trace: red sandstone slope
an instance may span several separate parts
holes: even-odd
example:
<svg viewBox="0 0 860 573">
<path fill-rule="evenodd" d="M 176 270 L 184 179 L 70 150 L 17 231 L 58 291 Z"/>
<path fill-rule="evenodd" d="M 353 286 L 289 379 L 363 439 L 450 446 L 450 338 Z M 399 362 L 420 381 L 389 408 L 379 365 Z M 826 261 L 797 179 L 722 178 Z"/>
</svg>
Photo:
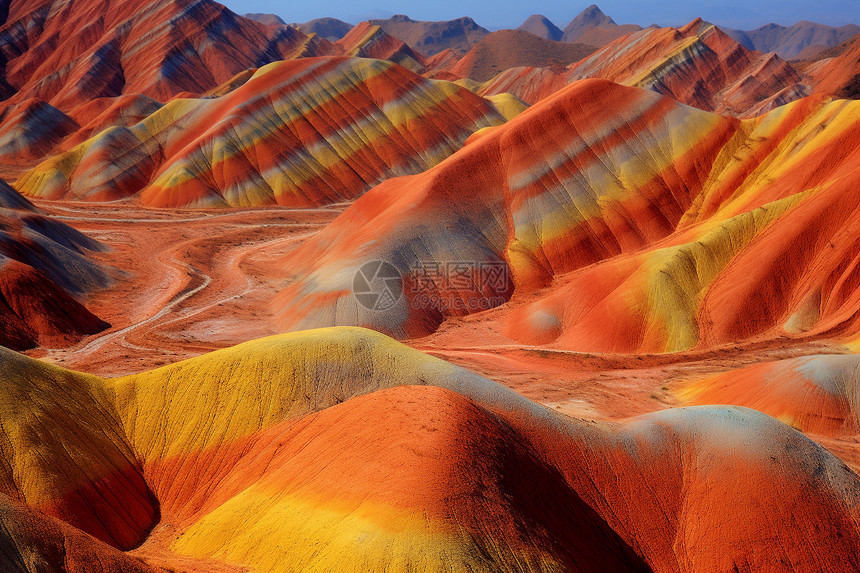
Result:
<svg viewBox="0 0 860 573">
<path fill-rule="evenodd" d="M 0 545 L 3 549 L 0 553 L 0 569 L 6 573 L 33 573 L 47 570 L 68 573 L 113 573 L 120 571 L 131 573 L 165 573 L 164 569 L 151 566 L 132 556 L 128 555 L 80 530 L 60 519 L 48 516 L 0 493 Z"/>
<path fill-rule="evenodd" d="M 784 421 L 804 433 L 829 437 L 855 437 L 860 431 L 860 403 L 858 391 L 860 358 L 857 354 L 845 355 L 816 355 L 773 362 L 765 362 L 707 377 L 686 379 L 676 384 L 673 391 L 684 404 L 702 404 L 725 403 L 753 408 Z"/>
<path fill-rule="evenodd" d="M 7 472 L 0 474 L 0 524 L 8 549 L 1 554 L 18 571 L 35 571 L 29 556 L 35 553 L 48 566 L 97 571 L 109 566 L 147 570 L 147 566 L 205 571 L 226 570 L 228 566 L 275 573 L 287 563 L 302 571 L 576 571 L 822 571 L 858 567 L 860 479 L 830 453 L 781 422 L 753 410 L 727 406 L 680 408 L 608 423 L 565 417 L 485 378 L 362 329 L 336 327 L 262 339 L 147 372 L 110 380 L 68 371 L 0 349 L 0 405 L 8 438 L 0 450 Z M 38 432 L 52 433 L 38 451 L 26 446 Z M 141 545 L 130 554 L 143 560 L 137 566 L 114 548 Z M 59 543 L 68 543 L 66 555 L 55 554 Z"/>
<path fill-rule="evenodd" d="M 289 58 L 327 54 L 337 50 L 330 43 L 318 37 L 308 37 L 293 28 L 269 26 L 238 16 L 212 0 L 148 0 L 144 2 L 121 2 L 74 0 L 13 0 L 0 30 L 0 78 L 5 86 L 0 109 L 0 175 L 12 179 L 39 160 L 57 152 L 65 137 L 77 132 L 72 145 L 107 127 L 129 127 L 153 111 L 155 102 L 163 103 L 180 94 L 203 95 L 246 69 Z"/>
<path fill-rule="evenodd" d="M 399 64 L 412 71 L 418 72 L 423 70 L 426 64 L 424 56 L 416 52 L 401 40 L 387 33 L 378 25 L 367 22 L 362 22 L 353 28 L 342 38 L 336 42 L 336 46 L 346 55 L 360 57 L 382 59 L 387 59 Z"/>
<path fill-rule="evenodd" d="M 255 72 L 243 85 L 218 98 L 176 99 L 129 128 L 111 128 L 32 169 L 15 184 L 24 195 L 52 199 L 114 200 L 139 194 L 144 204 L 161 207 L 206 206 L 239 206 L 273 204 L 304 206 L 350 200 L 388 177 L 421 172 L 456 151 L 470 134 L 481 128 L 500 124 L 505 120 L 492 103 L 454 84 L 426 79 L 390 62 L 360 58 L 305 58 L 269 64 Z"/>
<path fill-rule="evenodd" d="M 579 79 L 600 77 L 624 84 L 651 89 L 685 103 L 707 110 L 739 116 L 754 115 L 807 94 L 799 75 L 789 64 L 773 54 L 765 54 L 749 51 L 714 26 L 703 22 L 699 19 L 682 28 L 647 29 L 615 41 L 586 59 L 571 66 L 569 79 Z"/>
<path fill-rule="evenodd" d="M 155 0 L 147 3 L 70 0 L 16 0 L 11 3 L 6 21 L 0 29 L 0 42 L 4 46 L 3 77 L 15 89 L 14 102 L 36 97 L 66 113 L 95 98 L 139 93 L 163 102 L 183 92 L 200 94 L 224 82 L 242 70 L 300 54 L 317 56 L 324 47 L 324 42 L 309 39 L 295 29 L 269 27 L 237 15 L 211 0 Z"/>
<path fill-rule="evenodd" d="M 814 62 L 808 65 L 804 71 L 814 85 L 817 92 L 838 97 L 856 99 L 860 98 L 860 34 L 824 54 Z"/>
<path fill-rule="evenodd" d="M 82 336 L 99 332 L 108 326 L 90 312 L 73 297 L 107 286 L 108 276 L 88 257 L 89 251 L 101 249 L 100 245 L 71 228 L 43 216 L 28 202 L 19 196 L 15 190 L 0 180 L 0 344 L 14 349 L 26 349 L 39 345 L 49 347 L 62 347 L 78 341 Z"/>
<path fill-rule="evenodd" d="M 807 98 L 756 119 L 742 121 L 696 110 L 650 92 L 595 79 L 574 83 L 503 126 L 482 135 L 440 165 L 418 176 L 389 181 L 370 191 L 321 233 L 307 242 L 284 264 L 299 278 L 275 301 L 285 329 L 335 324 L 368 325 L 396 336 L 415 337 L 434 331 L 445 318 L 478 312 L 501 304 L 518 293 L 500 317 L 488 316 L 484 326 L 520 342 L 588 352 L 660 352 L 707 348 L 757 338 L 834 336 L 851 337 L 860 331 L 856 237 L 858 136 L 860 132 L 860 104 Z M 402 295 L 384 309 L 370 309 L 352 294 L 361 286 L 351 280 L 366 261 L 387 260 L 400 274 Z M 453 262 L 465 266 L 453 275 L 447 265 Z"/>
<path fill-rule="evenodd" d="M 490 96 L 505 93 L 514 94 L 528 104 L 535 104 L 548 97 L 566 86 L 569 82 L 567 78 L 567 70 L 556 70 L 546 67 L 517 66 L 504 70 L 482 84 L 476 89 L 476 93 Z"/>
<path fill-rule="evenodd" d="M 444 317 L 466 314 L 501 304 L 516 288 L 548 285 L 554 276 L 624 252 L 635 251 L 671 233 L 707 181 L 709 169 L 737 128 L 737 121 L 689 108 L 649 91 L 625 87 L 600 79 L 575 83 L 472 142 L 437 167 L 413 177 L 391 180 L 373 189 L 325 229 L 305 243 L 286 264 L 300 277 L 277 301 L 286 328 L 302 328 L 333 324 L 363 324 L 400 337 L 420 336 L 434 330 Z M 403 276 L 405 296 L 384 312 L 365 308 L 352 295 L 352 277 L 363 262 L 382 259 L 398 267 Z M 424 276 L 433 266 L 458 261 L 465 263 L 466 283 L 441 275 Z M 491 280 L 483 280 L 482 273 L 491 273 Z"/>
<path fill-rule="evenodd" d="M 786 62 L 774 55 L 749 51 L 714 26 L 697 20 L 682 28 L 649 28 L 621 37 L 581 60 L 569 66 L 565 72 L 548 75 L 542 71 L 514 69 L 501 72 L 478 91 L 482 96 L 509 91 L 531 104 L 553 92 L 562 76 L 567 82 L 590 78 L 603 78 L 619 83 L 653 90 L 683 103 L 707 110 L 742 117 L 756 115 L 809 94 L 811 90 L 804 79 Z"/>
<path fill-rule="evenodd" d="M 19 104 L 7 102 L 6 106 L 0 114 L 0 175 L 12 179 L 19 177 L 22 173 L 42 160 L 79 143 L 107 128 L 116 127 L 129 127 L 140 121 L 160 108 L 161 104 L 147 97 L 138 94 L 113 97 L 100 97 L 78 107 L 68 115 L 39 99 L 29 99 Z"/>
</svg>

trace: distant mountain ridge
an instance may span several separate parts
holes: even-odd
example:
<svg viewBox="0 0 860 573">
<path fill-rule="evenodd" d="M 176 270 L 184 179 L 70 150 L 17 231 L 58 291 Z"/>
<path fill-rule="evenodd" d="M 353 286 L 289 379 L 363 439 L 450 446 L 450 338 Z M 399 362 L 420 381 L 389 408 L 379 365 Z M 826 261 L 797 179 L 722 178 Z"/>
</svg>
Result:
<svg viewBox="0 0 860 573">
<path fill-rule="evenodd" d="M 244 17 L 258 22 L 267 25 L 286 25 L 286 22 L 280 17 L 274 14 L 266 13 L 245 13 Z"/>
<path fill-rule="evenodd" d="M 321 37 L 333 42 L 345 37 L 354 26 L 336 18 L 325 17 L 316 19 L 303 23 L 293 23 L 289 25 L 297 28 L 305 34 L 316 34 Z"/>
<path fill-rule="evenodd" d="M 641 30 L 641 26 L 633 24 L 618 25 L 612 18 L 608 16 L 596 5 L 592 4 L 573 19 L 564 30 L 561 41 L 583 43 L 600 47 L 618 38 L 633 32 Z"/>
<path fill-rule="evenodd" d="M 575 17 L 564 30 L 564 35 L 570 38 L 575 38 L 580 36 L 583 32 L 592 27 L 609 27 L 617 25 L 613 19 L 605 14 L 597 5 L 592 4 Z"/>
<path fill-rule="evenodd" d="M 370 20 L 371 24 L 380 26 L 383 31 L 403 41 L 413 49 L 425 55 L 434 55 L 447 49 L 464 54 L 490 32 L 479 25 L 470 17 L 463 17 L 446 21 L 420 21 L 414 20 L 404 15 L 396 15 L 390 18 Z"/>
<path fill-rule="evenodd" d="M 801 21 L 788 27 L 772 23 L 753 30 L 742 30 L 719 26 L 730 36 L 748 49 L 764 52 L 773 52 L 785 59 L 809 59 L 848 40 L 860 32 L 860 26 L 852 24 L 836 27 L 805 21 Z M 432 56 L 449 49 L 455 54 L 463 55 L 491 32 L 468 17 L 439 21 L 417 21 L 405 15 L 395 15 L 390 18 L 369 20 L 371 24 L 379 26 L 383 31 L 406 43 L 409 47 L 423 55 Z M 620 37 L 644 29 L 636 24 L 619 24 L 595 4 L 591 4 L 570 21 L 563 29 L 543 14 L 532 14 L 517 29 L 547 40 L 585 44 L 600 48 Z M 314 34 L 333 42 L 343 38 L 354 26 L 336 18 L 326 17 L 289 25 L 307 34 Z M 245 17 L 269 26 L 286 24 L 282 18 L 273 14 L 249 13 Z M 651 28 L 660 27 L 652 23 Z"/>
<path fill-rule="evenodd" d="M 306 35 L 315 34 L 322 38 L 334 42 L 344 37 L 354 26 L 348 23 L 338 19 L 330 17 L 317 18 L 303 23 L 298 23 L 294 22 L 288 23 L 279 16 L 274 14 L 266 13 L 246 13 L 243 17 L 250 19 L 268 26 L 289 26 L 297 29 Z"/>
<path fill-rule="evenodd" d="M 592 4 L 575 17 L 563 30 L 557 26 L 545 16 L 540 14 L 535 14 L 531 16 L 516 29 L 531 33 L 541 38 L 550 40 L 584 44 L 599 48 L 618 38 L 633 32 L 639 31 L 643 27 L 633 24 L 619 25 L 596 5 Z"/>
<path fill-rule="evenodd" d="M 756 29 L 747 31 L 721 28 L 729 35 L 747 48 L 764 52 L 773 52 L 785 59 L 804 59 L 812 57 L 847 40 L 860 33 L 860 26 L 851 24 L 840 27 L 833 27 L 807 21 L 802 21 L 788 27 L 771 23 Z"/>
<path fill-rule="evenodd" d="M 538 37 L 521 30 L 501 30 L 492 33 L 480 41 L 452 70 L 455 75 L 481 82 L 489 80 L 497 74 L 511 68 L 521 66 L 546 67 L 562 70 L 566 66 L 582 59 L 594 52 L 594 47 L 576 43 L 558 42 Z"/>
<path fill-rule="evenodd" d="M 524 23 L 516 29 L 524 31 L 545 39 L 556 41 L 561 41 L 564 32 L 542 14 L 534 14 L 527 19 Z"/>
</svg>

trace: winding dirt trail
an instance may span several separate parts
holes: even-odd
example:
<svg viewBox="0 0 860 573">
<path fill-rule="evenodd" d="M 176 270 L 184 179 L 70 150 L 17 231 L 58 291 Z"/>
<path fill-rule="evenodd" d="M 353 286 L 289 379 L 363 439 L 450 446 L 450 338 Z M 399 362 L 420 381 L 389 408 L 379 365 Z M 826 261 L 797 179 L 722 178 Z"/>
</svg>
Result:
<svg viewBox="0 0 860 573">
<path fill-rule="evenodd" d="M 38 206 L 55 217 L 102 242 L 110 250 L 95 256 L 113 269 L 114 286 L 91 296 L 86 306 L 113 326 L 66 349 L 36 349 L 29 354 L 75 369 L 110 376 L 146 369 L 273 333 L 269 300 L 283 285 L 287 273 L 276 262 L 343 211 L 344 205 L 315 209 L 262 208 L 237 211 L 211 210 L 180 211 L 148 209 L 124 203 L 87 204 L 42 202 Z"/>
</svg>

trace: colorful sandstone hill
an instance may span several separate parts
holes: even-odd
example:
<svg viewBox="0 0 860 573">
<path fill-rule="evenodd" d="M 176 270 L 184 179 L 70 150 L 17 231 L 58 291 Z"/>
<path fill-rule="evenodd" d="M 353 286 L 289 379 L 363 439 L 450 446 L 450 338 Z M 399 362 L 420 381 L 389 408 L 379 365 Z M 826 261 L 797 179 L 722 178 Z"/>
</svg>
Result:
<svg viewBox="0 0 860 573">
<path fill-rule="evenodd" d="M 810 78 L 817 92 L 840 98 L 860 99 L 860 34 L 832 49 L 818 55 L 815 61 L 809 63 L 804 71 Z"/>
<path fill-rule="evenodd" d="M 505 118 L 492 103 L 455 84 L 426 79 L 390 62 L 360 58 L 332 57 L 276 62 L 261 68 L 237 88 L 219 98 L 175 99 L 133 126 L 109 129 L 35 167 L 15 184 L 24 195 L 48 199 L 115 200 L 139 194 L 142 204 L 160 207 L 279 205 L 305 206 L 350 200 L 386 178 L 422 172 L 452 154 L 475 130 L 504 123 Z"/>
<path fill-rule="evenodd" d="M 80 301 L 89 293 L 108 286 L 111 280 L 105 269 L 91 258 L 91 254 L 104 249 L 102 245 L 65 224 L 47 217 L 6 183 L 0 180 L 0 345 L 19 350 L 37 347 L 64 347 L 76 342 L 83 336 L 98 333 L 109 326 L 86 309 Z"/>
<path fill-rule="evenodd" d="M 754 119 L 742 120 L 701 111 L 646 90 L 621 86 L 604 80 L 577 81 L 501 126 L 475 135 L 459 152 L 423 174 L 390 180 L 372 189 L 283 263 L 298 277 L 275 301 L 284 329 L 347 324 L 368 326 L 397 337 L 419 337 L 434 331 L 445 319 L 496 306 L 511 298 L 501 328 L 517 342 L 593 352 L 667 352 L 709 347 L 753 338 L 847 336 L 859 330 L 855 230 L 859 205 L 856 139 L 860 136 L 860 103 L 811 96 Z M 354 296 L 353 275 L 368 261 L 387 261 L 401 273 L 403 296 L 385 310 L 366 308 Z M 501 266 L 505 280 L 458 285 L 450 280 L 426 281 L 424 275 L 448 261 L 466 261 L 472 268 Z"/>
<path fill-rule="evenodd" d="M 66 113 L 97 97 L 113 97 L 125 94 L 141 94 L 162 102 L 185 92 L 199 94 L 217 86 L 243 70 L 301 54 L 318 55 L 325 49 L 325 41 L 306 36 L 291 27 L 273 28 L 239 16 L 212 0 L 153 1 L 144 3 L 72 0 L 29 0 L 12 2 L 0 32 L 4 53 L 4 79 L 14 91 L 13 101 L 37 98 Z"/>
<path fill-rule="evenodd" d="M 509 93 L 530 104 L 542 100 L 576 79 L 601 78 L 652 90 L 705 110 L 741 117 L 753 117 L 814 92 L 848 98 L 857 71 L 850 50 L 840 58 L 829 58 L 797 70 L 777 56 L 747 50 L 717 28 L 697 20 L 684 28 L 651 28 L 623 35 L 591 55 L 585 46 L 542 39 L 523 31 L 504 31 L 486 35 L 463 57 L 446 48 L 429 58 L 386 31 L 383 25 L 364 21 L 334 43 L 278 23 L 268 25 L 238 16 L 210 0 L 176 4 L 159 0 L 133 11 L 128 4 L 88 4 L 74 0 L 36 0 L 14 3 L 0 31 L 0 45 L 4 46 L 3 75 L 7 86 L 6 103 L 0 117 L 0 174 L 32 197 L 110 200 L 131 196 L 148 189 L 142 202 L 155 206 L 192 206 L 280 204 L 308 204 L 352 198 L 386 177 L 424 170 L 455 149 L 464 136 L 487 123 L 476 115 L 493 115 L 489 110 L 454 111 L 422 141 L 407 146 L 416 159 L 414 168 L 403 169 L 404 159 L 371 152 L 370 169 L 354 169 L 355 144 L 326 151 L 340 156 L 319 158 L 316 148 L 296 145 L 302 133 L 287 135 L 263 126 L 259 138 L 295 152 L 286 166 L 282 158 L 268 160 L 272 150 L 263 151 L 260 166 L 255 155 L 244 158 L 233 149 L 257 148 L 260 142 L 217 134 L 197 120 L 244 114 L 268 123 L 272 110 L 259 110 L 233 93 L 237 91 L 256 102 L 242 86 L 255 77 L 254 87 L 279 98 L 284 85 L 262 85 L 257 70 L 272 62 L 319 56 L 387 59 L 428 78 L 458 80 L 484 98 Z M 431 99 L 442 99 L 433 85 L 411 77 L 403 80 Z M 220 152 L 238 160 L 224 173 L 210 173 L 210 164 L 221 164 Z M 395 18 L 384 22 L 415 32 L 424 23 Z M 113 182 L 113 157 L 121 155 L 127 171 Z M 308 192 L 307 177 L 324 180 L 307 199 L 293 197 Z M 96 171 L 93 185 L 78 183 Z M 141 35 L 140 30 L 155 26 L 159 33 Z M 92 26 L 85 26 L 97 12 L 104 15 Z M 327 174 L 332 163 L 337 165 L 338 175 Z M 392 168 L 378 166 L 379 161 L 396 163 Z M 451 105 L 469 96 L 453 95 Z M 184 53 L 176 52 L 176 45 L 190 46 Z M 474 101 L 463 104 L 468 108 L 482 107 Z M 326 96 L 340 101 L 341 93 Z"/>
<path fill-rule="evenodd" d="M 692 405 L 721 403 L 749 407 L 768 414 L 807 434 L 830 437 L 852 437 L 860 434 L 860 395 L 858 391 L 860 359 L 856 354 L 842 355 L 814 355 L 772 362 L 763 362 L 737 370 L 731 370 L 716 375 L 683 381 L 676 386 L 675 391 L 684 404 Z"/>
<path fill-rule="evenodd" d="M 749 51 L 714 26 L 698 19 L 682 28 L 650 28 L 615 41 L 589 57 L 571 66 L 569 79 L 602 78 L 628 85 L 650 89 L 679 101 L 705 110 L 742 117 L 756 115 L 808 94 L 798 73 L 786 62 L 775 55 Z"/>
<path fill-rule="evenodd" d="M 344 37 L 337 41 L 336 45 L 346 55 L 350 56 L 390 60 L 412 71 L 421 72 L 426 66 L 426 61 L 424 56 L 414 51 L 405 42 L 386 33 L 379 25 L 375 25 L 368 22 L 362 22 L 350 30 Z"/>
<path fill-rule="evenodd" d="M 329 54 L 334 47 L 316 36 L 309 37 L 292 28 L 267 26 L 239 16 L 211 0 L 120 2 L 76 0 L 14 0 L 0 23 L 0 91 L 5 102 L 0 118 L 0 168 L 4 177 L 13 178 L 37 162 L 61 150 L 64 138 L 81 130 L 88 136 L 109 127 L 128 127 L 154 111 L 149 102 L 162 104 L 179 95 L 202 95 L 248 69 L 279 60 L 303 56 Z M 138 110 L 134 117 L 128 117 L 116 107 Z"/>
<path fill-rule="evenodd" d="M 715 26 L 697 20 L 681 28 L 649 28 L 622 36 L 595 52 L 569 65 L 566 70 L 549 71 L 540 67 L 515 67 L 502 71 L 479 88 L 477 93 L 484 95 L 506 92 L 516 95 L 528 103 L 534 103 L 552 94 L 565 84 L 581 79 L 602 78 L 622 84 L 649 89 L 701 109 L 741 117 L 760 115 L 768 110 L 812 93 L 809 82 L 787 62 L 777 56 L 748 50 Z"/>
<path fill-rule="evenodd" d="M 726 406 L 679 408 L 611 423 L 580 420 L 552 412 L 491 381 L 364 329 L 334 328 L 261 339 L 159 369 L 112 380 L 71 372 L 2 349 L 0 400 L 7 440 L 0 448 L 6 472 L 0 473 L 0 516 L 4 572 L 35 571 L 47 566 L 82 571 L 157 571 L 174 563 L 194 563 L 197 571 L 231 566 L 262 572 L 289 570 L 313 571 L 402 570 L 631 571 L 826 569 L 858 566 L 860 480 L 833 455 L 777 420 L 749 409 Z M 792 535 L 773 536 L 773 524 L 791 524 Z"/>
<path fill-rule="evenodd" d="M 274 62 L 317 56 L 350 56 L 388 59 L 420 73 L 425 68 L 425 57 L 378 27 L 365 22 L 352 29 L 347 36 L 333 43 L 315 34 L 307 35 L 290 26 L 262 23 L 239 16 L 212 0 L 156 0 L 144 3 L 71 0 L 26 0 L 12 2 L 0 26 L 0 98 L 6 101 L 0 114 L 0 175 L 13 180 L 40 161 L 63 152 L 109 128 L 130 128 L 172 100 L 223 94 L 242 84 L 258 68 Z"/>
</svg>

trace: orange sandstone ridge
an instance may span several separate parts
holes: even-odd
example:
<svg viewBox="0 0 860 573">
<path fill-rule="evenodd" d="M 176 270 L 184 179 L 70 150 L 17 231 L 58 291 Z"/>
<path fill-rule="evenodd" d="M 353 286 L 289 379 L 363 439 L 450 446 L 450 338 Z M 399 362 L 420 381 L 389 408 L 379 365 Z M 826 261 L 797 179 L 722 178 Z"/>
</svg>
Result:
<svg viewBox="0 0 860 573">
<path fill-rule="evenodd" d="M 159 207 L 279 205 L 306 206 L 349 200 L 386 178 L 424 171 L 454 152 L 473 131 L 504 122 L 504 116 L 489 102 L 456 85 L 427 80 L 387 61 L 338 57 L 276 62 L 259 69 L 239 87 L 216 99 L 175 99 L 133 126 L 109 129 L 35 167 L 15 184 L 25 196 L 53 199 L 113 200 L 139 194 L 142 204 Z"/>
<path fill-rule="evenodd" d="M 84 336 L 97 333 L 109 326 L 85 308 L 81 301 L 88 293 L 107 287 L 111 281 L 105 269 L 90 257 L 93 252 L 103 250 L 103 246 L 72 228 L 43 214 L 0 179 L 0 345 L 19 350 L 32 348 L 36 346 L 55 347 L 70 346 Z"/>
<path fill-rule="evenodd" d="M 529 67 L 515 67 L 502 71 L 477 90 L 482 95 L 509 92 L 532 104 L 552 94 L 562 86 L 573 81 L 590 78 L 601 78 L 627 85 L 646 88 L 671 97 L 680 102 L 710 111 L 742 117 L 759 115 L 775 107 L 803 97 L 812 93 L 811 81 L 804 77 L 788 63 L 773 54 L 765 54 L 748 50 L 715 26 L 697 20 L 682 28 L 649 28 L 624 35 L 591 54 L 571 64 L 564 70 Z"/>
<path fill-rule="evenodd" d="M 1 404 L 9 444 L 0 450 L 12 472 L 1 478 L 5 570 L 27 570 L 30 559 L 57 564 L 56 546 L 67 545 L 71 565 L 85 571 L 114 566 L 149 572 L 176 559 L 204 570 L 222 563 L 262 571 L 282 570 L 284 562 L 305 571 L 449 569 L 675 571 L 680 561 L 697 570 L 784 568 L 825 570 L 857 563 L 859 478 L 827 451 L 775 419 L 749 409 L 728 406 L 681 408 L 613 423 L 586 421 L 557 414 L 491 381 L 362 329 L 336 328 L 263 339 L 152 371 L 112 380 L 66 371 L 3 350 Z M 28 447 L 39 428 L 56 436 L 36 450 Z M 774 537 L 771 524 L 789 524 L 795 535 Z M 169 539 L 155 534 L 161 529 L 173 531 Z"/>
<path fill-rule="evenodd" d="M 849 337 L 857 332 L 853 229 L 856 198 L 856 140 L 860 107 L 856 103 L 807 98 L 756 119 L 742 121 L 697 110 L 645 90 L 624 87 L 602 80 L 586 80 L 572 85 L 470 143 L 441 164 L 420 175 L 388 181 L 367 193 L 326 229 L 310 239 L 284 263 L 299 278 L 276 298 L 283 328 L 297 329 L 336 324 L 362 324 L 405 339 L 431 333 L 447 318 L 484 310 L 510 300 L 501 326 L 511 340 L 588 352 L 660 352 L 690 350 L 759 337 Z M 367 309 L 354 294 L 353 276 L 364 263 L 375 260 L 388 261 L 402 275 L 404 296 L 384 310 Z M 471 261 L 474 266 L 500 265 L 505 280 L 463 289 L 451 283 L 422 281 L 427 269 L 451 260 Z M 428 297 L 443 304 L 422 304 Z"/>
<path fill-rule="evenodd" d="M 86 139 L 112 127 L 129 128 L 175 98 L 206 96 L 241 84 L 257 68 L 273 62 L 316 56 L 350 56 L 386 58 L 417 71 L 423 70 L 425 57 L 368 22 L 357 27 L 335 44 L 315 34 L 307 35 L 290 26 L 265 24 L 239 16 L 212 0 L 153 0 L 139 6 L 133 2 L 87 2 L 80 0 L 15 0 L 0 28 L 0 41 L 5 46 L 0 71 L 0 96 L 8 103 L 0 116 L 0 175 L 13 179 L 42 159 L 73 147 Z"/>
</svg>

